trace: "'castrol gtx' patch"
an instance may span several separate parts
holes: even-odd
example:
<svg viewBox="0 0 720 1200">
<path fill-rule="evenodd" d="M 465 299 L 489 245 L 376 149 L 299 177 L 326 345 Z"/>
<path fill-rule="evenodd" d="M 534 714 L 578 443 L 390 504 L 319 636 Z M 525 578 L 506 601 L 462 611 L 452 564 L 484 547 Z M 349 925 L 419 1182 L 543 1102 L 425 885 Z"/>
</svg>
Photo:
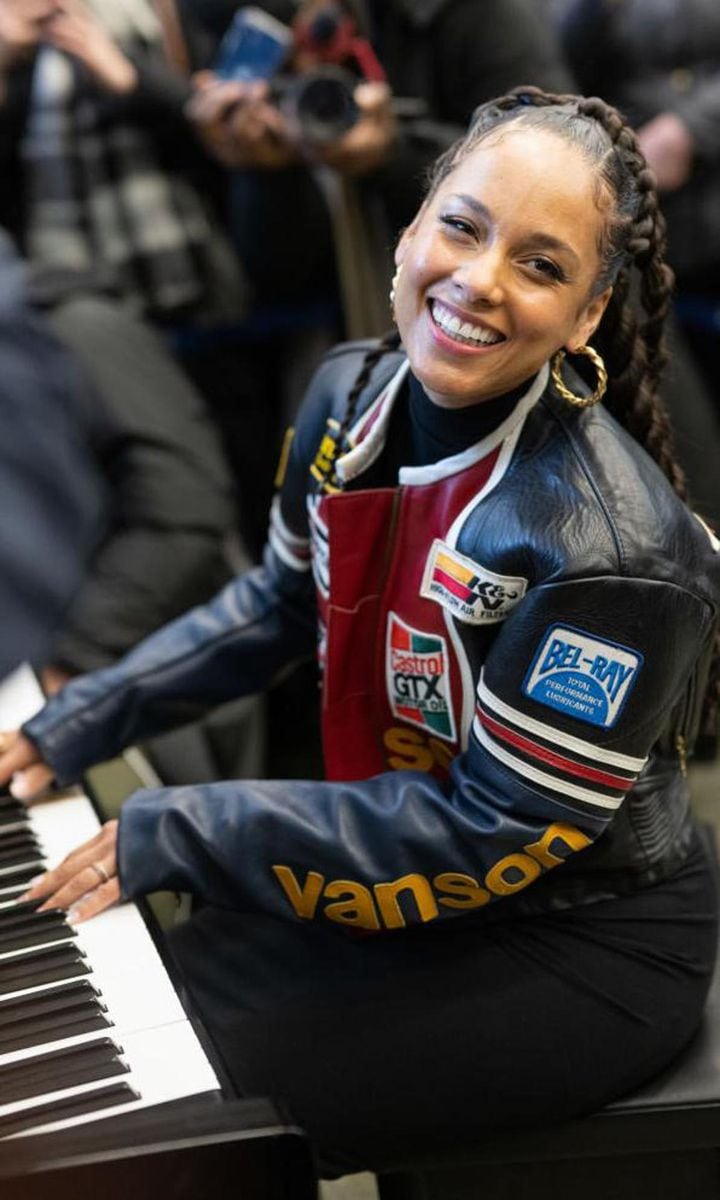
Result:
<svg viewBox="0 0 720 1200">
<path fill-rule="evenodd" d="M 445 638 L 410 628 L 394 613 L 390 611 L 388 619 L 386 665 L 389 702 L 394 716 L 431 732 L 454 742 L 456 734 L 450 695 L 450 671 Z"/>
<path fill-rule="evenodd" d="M 499 575 L 480 565 L 448 546 L 441 539 L 435 539 L 427 560 L 420 591 L 421 595 L 438 603 L 458 619 L 469 624 L 481 625 L 504 620 L 525 595 L 528 581 L 524 578 Z"/>
<path fill-rule="evenodd" d="M 574 628 L 556 625 L 546 633 L 523 685 L 524 694 L 544 705 L 591 724 L 607 728 L 614 725 L 643 663 L 643 656 L 635 651 L 608 641 L 598 639 Z"/>
</svg>

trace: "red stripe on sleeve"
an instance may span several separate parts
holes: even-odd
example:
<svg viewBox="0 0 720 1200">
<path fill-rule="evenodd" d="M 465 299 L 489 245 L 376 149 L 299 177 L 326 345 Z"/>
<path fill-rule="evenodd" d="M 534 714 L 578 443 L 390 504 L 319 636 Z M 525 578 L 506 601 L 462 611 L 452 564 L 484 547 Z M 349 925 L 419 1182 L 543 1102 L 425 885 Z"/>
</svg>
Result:
<svg viewBox="0 0 720 1200">
<path fill-rule="evenodd" d="M 630 790 L 636 780 L 614 775 L 576 762 L 560 755 L 532 740 L 523 736 L 490 716 L 478 704 L 477 713 L 480 722 L 495 736 L 533 757 L 579 778 L 585 779 L 624 792 Z"/>
</svg>

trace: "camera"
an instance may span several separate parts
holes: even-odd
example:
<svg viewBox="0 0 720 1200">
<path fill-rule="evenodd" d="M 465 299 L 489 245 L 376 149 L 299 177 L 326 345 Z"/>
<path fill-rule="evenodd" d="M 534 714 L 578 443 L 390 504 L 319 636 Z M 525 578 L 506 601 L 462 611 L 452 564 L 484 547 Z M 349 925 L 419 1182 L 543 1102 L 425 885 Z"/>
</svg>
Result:
<svg viewBox="0 0 720 1200">
<path fill-rule="evenodd" d="M 358 81 L 351 71 L 329 64 L 299 75 L 279 76 L 271 82 L 271 97 L 284 113 L 302 140 L 316 144 L 330 143 L 341 137 L 356 123 L 359 111 L 353 95 Z"/>
<path fill-rule="evenodd" d="M 353 96 L 357 85 L 364 80 L 385 81 L 385 74 L 369 42 L 359 34 L 351 8 L 340 0 L 317 0 L 302 6 L 292 25 L 288 27 L 260 9 L 247 6 L 238 11 L 223 40 L 214 69 L 221 78 L 247 80 L 268 79 L 271 99 L 283 112 L 301 140 L 315 144 L 331 143 L 344 135 L 357 121 L 360 112 Z"/>
</svg>

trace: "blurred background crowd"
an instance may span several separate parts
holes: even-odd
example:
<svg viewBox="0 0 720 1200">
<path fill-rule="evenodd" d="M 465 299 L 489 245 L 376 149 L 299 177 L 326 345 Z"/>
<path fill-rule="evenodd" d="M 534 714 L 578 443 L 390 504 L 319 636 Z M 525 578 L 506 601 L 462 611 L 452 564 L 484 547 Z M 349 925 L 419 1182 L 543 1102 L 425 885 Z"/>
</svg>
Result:
<svg viewBox="0 0 720 1200">
<path fill-rule="evenodd" d="M 247 9 L 233 0 L 0 0 L 0 399 L 4 431 L 0 446 L 3 674 L 23 656 L 33 660 L 50 692 L 72 675 L 112 662 L 150 631 L 213 594 L 233 570 L 260 558 L 282 435 L 323 352 L 339 338 L 374 336 L 388 328 L 391 247 L 419 204 L 426 168 L 463 129 L 477 104 L 520 84 L 601 95 L 629 115 L 661 190 L 677 287 L 666 395 L 694 505 L 711 525 L 720 526 L 720 10 L 717 0 L 270 0 Z M 313 679 L 310 667 L 297 692 L 271 697 L 269 716 L 247 705 L 150 749 L 167 781 L 263 771 L 264 731 L 282 720 L 283 704 L 296 712 Z M 249 28 L 269 37 L 278 57 L 258 70 L 244 58 Z M 293 773 L 292 744 L 284 735 L 282 748 L 270 739 L 273 775 Z"/>
</svg>

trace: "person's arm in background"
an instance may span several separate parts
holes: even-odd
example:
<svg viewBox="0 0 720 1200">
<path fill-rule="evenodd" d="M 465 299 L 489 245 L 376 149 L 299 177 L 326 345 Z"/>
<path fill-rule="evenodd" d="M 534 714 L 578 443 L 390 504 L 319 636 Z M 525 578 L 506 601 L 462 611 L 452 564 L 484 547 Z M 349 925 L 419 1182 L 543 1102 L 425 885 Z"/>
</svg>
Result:
<svg viewBox="0 0 720 1200">
<path fill-rule="evenodd" d="M 22 239 L 24 200 L 19 152 L 29 105 L 34 60 L 41 29 L 41 21 L 51 9 L 51 0 L 4 0 L 0 7 L 0 224 L 19 243 Z"/>
<path fill-rule="evenodd" d="M 659 66 L 651 52 L 644 63 L 635 60 L 633 44 L 623 42 L 616 25 L 617 6 L 605 0 L 575 0 L 566 11 L 560 24 L 560 35 L 563 47 L 584 91 L 617 100 L 636 127 L 641 147 L 662 191 L 675 191 L 687 182 L 696 164 L 717 163 L 720 159 L 720 72 L 700 78 L 695 70 L 674 71 L 671 62 Z M 682 5 L 667 13 L 669 45 L 673 43 L 672 25 L 692 17 L 684 14 Z M 676 44 L 681 44 L 682 38 L 677 30 Z"/>
<path fill-rule="evenodd" d="M 49 663 L 71 676 L 109 665 L 156 629 L 214 594 L 229 576 L 223 541 L 235 518 L 231 482 L 216 435 L 203 402 L 170 357 L 158 335 L 110 302 L 94 298 L 75 298 L 56 309 L 49 318 L 52 327 L 65 346 L 72 350 L 94 385 L 83 395 L 83 423 L 94 434 L 95 448 L 111 487 L 112 524 L 52 647 Z"/>
</svg>

